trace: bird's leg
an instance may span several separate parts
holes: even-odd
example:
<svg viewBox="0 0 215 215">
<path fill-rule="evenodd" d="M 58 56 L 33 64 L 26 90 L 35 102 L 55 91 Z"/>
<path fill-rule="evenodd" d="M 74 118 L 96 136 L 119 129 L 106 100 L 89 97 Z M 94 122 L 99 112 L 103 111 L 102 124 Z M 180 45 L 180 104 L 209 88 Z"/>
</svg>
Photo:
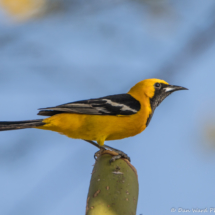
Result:
<svg viewBox="0 0 215 215">
<path fill-rule="evenodd" d="M 103 150 L 107 150 L 105 148 L 99 145 L 93 141 L 88 140 L 84 140 L 87 142 L 95 146 L 100 149 L 99 151 L 94 154 L 94 159 L 97 160 L 97 157 L 99 156 L 97 156 L 100 151 Z"/>
<path fill-rule="evenodd" d="M 119 154 L 115 156 L 114 156 L 110 159 L 110 163 L 111 163 L 118 159 L 123 158 L 127 159 L 127 160 L 131 161 L 129 156 L 123 152 L 119 150 L 106 145 L 101 146 L 94 142 L 95 141 L 88 140 L 84 140 L 90 143 L 95 146 L 101 150 L 105 150 L 108 149 L 117 153 Z M 94 156 L 95 160 L 97 156 L 95 155 L 99 152 L 96 152 Z"/>
<path fill-rule="evenodd" d="M 83 140 L 95 146 L 100 149 L 104 148 L 93 141 L 89 140 Z"/>
<path fill-rule="evenodd" d="M 124 152 L 109 146 L 105 145 L 103 146 L 107 149 L 111 149 L 110 150 L 115 152 L 119 154 L 115 156 L 114 156 L 110 159 L 110 163 L 116 160 L 121 158 L 125 158 L 125 159 L 129 160 L 129 163 L 131 161 L 130 157 L 125 153 Z"/>
</svg>

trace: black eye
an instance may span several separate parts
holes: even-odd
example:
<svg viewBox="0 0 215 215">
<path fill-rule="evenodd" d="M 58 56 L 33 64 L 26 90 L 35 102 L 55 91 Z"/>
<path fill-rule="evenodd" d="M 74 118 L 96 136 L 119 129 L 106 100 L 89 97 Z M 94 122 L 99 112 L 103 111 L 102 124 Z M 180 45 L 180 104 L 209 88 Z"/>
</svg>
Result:
<svg viewBox="0 0 215 215">
<path fill-rule="evenodd" d="M 155 83 L 155 85 L 153 85 L 157 88 L 160 88 L 161 86 L 161 84 L 159 83 Z"/>
</svg>

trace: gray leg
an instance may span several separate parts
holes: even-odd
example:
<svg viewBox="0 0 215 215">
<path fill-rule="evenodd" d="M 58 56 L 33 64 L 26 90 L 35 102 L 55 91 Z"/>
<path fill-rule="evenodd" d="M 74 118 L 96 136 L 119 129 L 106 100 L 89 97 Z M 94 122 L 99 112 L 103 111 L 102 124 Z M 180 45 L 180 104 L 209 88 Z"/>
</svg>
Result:
<svg viewBox="0 0 215 215">
<path fill-rule="evenodd" d="M 110 159 L 110 163 L 111 163 L 118 159 L 122 158 L 129 159 L 127 160 L 131 161 L 129 156 L 123 152 L 119 150 L 106 145 L 101 146 L 94 142 L 95 141 L 88 140 L 84 140 L 87 142 L 95 146 L 101 150 L 101 149 L 105 150 L 108 149 L 117 153 L 119 154 L 115 156 L 114 156 Z M 95 152 L 94 158 L 96 158 L 96 154 Z"/>
</svg>

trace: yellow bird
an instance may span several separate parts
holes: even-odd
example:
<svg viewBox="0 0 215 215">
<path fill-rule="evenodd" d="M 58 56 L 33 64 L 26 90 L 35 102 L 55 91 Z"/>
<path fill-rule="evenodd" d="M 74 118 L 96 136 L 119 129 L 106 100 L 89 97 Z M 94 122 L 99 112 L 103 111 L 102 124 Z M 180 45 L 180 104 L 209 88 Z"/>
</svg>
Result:
<svg viewBox="0 0 215 215">
<path fill-rule="evenodd" d="M 0 122 L 0 131 L 29 128 L 35 128 L 54 131 L 72 138 L 85 140 L 100 148 L 108 148 L 116 151 L 123 157 L 129 158 L 123 152 L 114 149 L 108 146 L 104 145 L 104 141 L 122 139 L 136 135 L 142 132 L 148 125 L 151 119 L 155 109 L 165 98 L 173 92 L 179 90 L 188 90 L 186 88 L 169 84 L 163 80 L 155 79 L 148 79 L 141 81 L 131 88 L 128 93 L 108 96 L 95 99 L 84 100 L 60 105 L 58 106 L 39 109 L 38 115 L 49 116 L 48 118 L 42 119 L 23 121 Z M 96 140 L 98 144 L 92 142 Z"/>
</svg>

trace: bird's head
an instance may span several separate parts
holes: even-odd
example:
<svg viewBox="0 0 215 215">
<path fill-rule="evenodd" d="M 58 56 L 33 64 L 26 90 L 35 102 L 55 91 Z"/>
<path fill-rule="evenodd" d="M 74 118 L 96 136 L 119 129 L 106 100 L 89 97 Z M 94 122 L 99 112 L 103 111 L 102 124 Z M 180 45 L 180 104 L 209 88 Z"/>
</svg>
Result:
<svg viewBox="0 0 215 215">
<path fill-rule="evenodd" d="M 138 83 L 134 86 L 132 87 L 128 93 L 138 100 L 141 100 L 141 97 L 144 95 L 149 98 L 153 109 L 157 107 L 167 96 L 176 91 L 181 90 L 187 90 L 189 89 L 180 86 L 172 85 L 168 84 L 166 81 L 158 79 L 147 79 Z"/>
</svg>

